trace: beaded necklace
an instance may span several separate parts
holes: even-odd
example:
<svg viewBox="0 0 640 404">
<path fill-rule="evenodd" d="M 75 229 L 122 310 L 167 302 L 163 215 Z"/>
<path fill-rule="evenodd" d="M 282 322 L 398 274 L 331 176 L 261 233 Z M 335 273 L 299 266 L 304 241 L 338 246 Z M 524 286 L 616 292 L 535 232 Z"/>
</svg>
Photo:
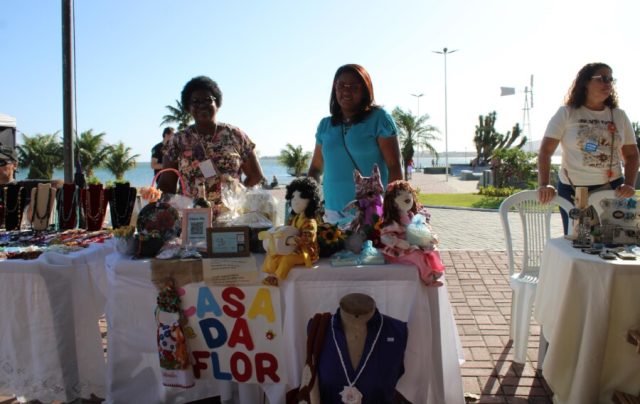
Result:
<svg viewBox="0 0 640 404">
<path fill-rule="evenodd" d="M 112 197 L 110 201 L 112 204 L 112 213 L 116 213 L 111 217 L 116 219 L 116 223 L 113 224 L 113 227 L 122 226 L 128 225 L 131 219 L 131 215 L 133 211 L 133 207 L 137 193 L 134 187 L 127 188 L 128 193 L 127 197 L 127 201 L 124 208 L 124 214 L 121 214 L 117 204 L 117 197 L 116 192 L 117 188 L 113 188 Z"/>
<path fill-rule="evenodd" d="M 65 224 L 70 222 L 72 217 L 75 213 L 78 205 L 78 187 L 74 185 L 74 189 L 73 194 L 71 201 L 71 205 L 69 210 L 69 214 L 65 213 L 65 200 L 64 196 L 65 192 L 64 186 L 59 195 L 59 217 L 64 225 Z"/>
<path fill-rule="evenodd" d="M 356 383 L 366 367 L 368 361 L 374 350 L 383 326 L 384 318 L 380 312 L 380 325 L 374 340 L 360 370 L 353 381 L 350 380 L 346 366 L 339 346 L 336 339 L 335 332 L 335 314 L 332 318 L 332 335 L 334 344 L 337 351 L 342 368 L 348 385 L 344 387 L 343 391 L 340 393 L 343 403 L 348 404 L 357 404 L 362 402 L 362 394 L 355 386 Z"/>
<path fill-rule="evenodd" d="M 50 216 L 51 206 L 51 196 L 50 194 L 51 190 L 50 186 L 47 191 L 47 201 L 46 206 L 45 213 L 41 215 L 38 211 L 38 208 L 40 204 L 39 197 L 39 188 L 37 185 L 33 199 L 31 202 L 32 203 L 31 216 L 30 220 L 33 228 L 33 224 L 36 218 L 39 220 L 41 226 L 45 221 L 45 228 Z"/>
<path fill-rule="evenodd" d="M 104 210 L 103 206 L 104 200 L 104 189 L 101 188 L 99 191 L 99 198 L 98 213 L 91 215 L 91 189 L 87 188 L 86 192 L 85 205 L 85 211 L 87 218 L 94 222 L 98 222 L 102 220 L 104 216 Z"/>
<path fill-rule="evenodd" d="M 21 207 L 22 203 L 22 195 L 23 187 L 18 187 L 16 184 L 11 186 L 6 186 L 3 188 L 4 192 L 4 198 L 5 208 L 4 212 L 5 216 L 4 221 L 6 230 L 12 230 L 20 227 L 20 224 L 22 220 L 22 211 Z M 9 194 L 10 188 L 15 189 L 17 188 L 16 201 L 12 210 L 9 206 Z M 16 223 L 11 226 L 8 225 L 9 221 L 8 218 L 16 218 Z"/>
</svg>

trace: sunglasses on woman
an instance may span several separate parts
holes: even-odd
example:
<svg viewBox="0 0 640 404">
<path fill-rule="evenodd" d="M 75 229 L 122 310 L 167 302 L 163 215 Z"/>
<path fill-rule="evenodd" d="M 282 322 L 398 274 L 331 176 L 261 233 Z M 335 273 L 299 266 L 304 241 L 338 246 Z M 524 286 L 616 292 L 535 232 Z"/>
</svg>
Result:
<svg viewBox="0 0 640 404">
<path fill-rule="evenodd" d="M 595 75 L 590 78 L 593 80 L 597 80 L 601 82 L 601 83 L 608 84 L 610 83 L 615 84 L 616 80 L 616 79 L 611 76 L 605 75 Z"/>
</svg>

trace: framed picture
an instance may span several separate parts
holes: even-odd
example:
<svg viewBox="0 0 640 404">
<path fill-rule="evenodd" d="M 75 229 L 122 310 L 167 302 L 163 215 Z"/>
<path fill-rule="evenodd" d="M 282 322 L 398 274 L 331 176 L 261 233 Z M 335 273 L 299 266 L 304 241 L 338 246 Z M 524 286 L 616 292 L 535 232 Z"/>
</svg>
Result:
<svg viewBox="0 0 640 404">
<path fill-rule="evenodd" d="M 216 258 L 250 256 L 250 228 L 247 226 L 237 226 L 235 227 L 215 227 L 207 229 L 207 251 L 210 256 Z"/>
<path fill-rule="evenodd" d="M 184 246 L 193 246 L 199 250 L 207 251 L 207 229 L 211 227 L 212 219 L 212 213 L 210 208 L 199 208 L 197 209 L 186 209 L 183 211 L 182 226 L 182 241 Z"/>
</svg>

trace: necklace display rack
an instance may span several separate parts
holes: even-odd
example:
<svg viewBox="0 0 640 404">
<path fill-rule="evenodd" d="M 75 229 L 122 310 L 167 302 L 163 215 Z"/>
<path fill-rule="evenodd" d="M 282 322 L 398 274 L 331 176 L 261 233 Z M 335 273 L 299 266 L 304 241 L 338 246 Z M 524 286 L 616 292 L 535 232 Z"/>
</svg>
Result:
<svg viewBox="0 0 640 404">
<path fill-rule="evenodd" d="M 86 220 L 86 229 L 89 231 L 96 231 L 101 229 L 104 222 L 106 211 L 106 207 L 108 203 L 108 197 L 102 184 L 90 184 L 86 189 L 82 189 L 80 195 L 82 209 Z"/>
<path fill-rule="evenodd" d="M 29 206 L 29 214 L 28 216 L 33 230 L 40 231 L 46 230 L 49 226 L 50 222 L 52 209 L 55 202 L 56 194 L 56 189 L 51 186 L 51 184 L 43 183 L 44 184 L 39 184 L 31 190 L 31 200 Z"/>
<path fill-rule="evenodd" d="M 25 196 L 24 188 L 18 184 L 12 183 L 4 186 L 3 190 L 4 212 L 4 219 L 5 229 L 8 231 L 15 230 L 19 230 L 22 221 L 23 209 L 23 203 Z"/>
<path fill-rule="evenodd" d="M 129 183 L 119 183 L 114 186 L 116 187 L 109 189 L 108 196 L 112 226 L 114 229 L 129 225 L 136 201 L 137 191 L 136 187 L 131 187 Z"/>
<path fill-rule="evenodd" d="M 75 229 L 78 225 L 78 209 L 79 189 L 74 183 L 65 183 L 57 194 L 57 209 L 58 225 L 60 230 Z"/>
</svg>

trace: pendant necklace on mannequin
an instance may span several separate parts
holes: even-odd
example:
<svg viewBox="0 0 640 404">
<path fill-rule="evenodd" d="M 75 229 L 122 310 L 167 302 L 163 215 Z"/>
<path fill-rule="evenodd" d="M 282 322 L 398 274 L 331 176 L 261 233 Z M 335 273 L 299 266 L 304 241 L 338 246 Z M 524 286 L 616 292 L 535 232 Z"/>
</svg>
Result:
<svg viewBox="0 0 640 404">
<path fill-rule="evenodd" d="M 75 185 L 73 193 L 71 200 L 71 203 L 69 208 L 68 213 L 66 213 L 65 202 L 64 194 L 66 193 L 64 188 L 60 190 L 60 196 L 59 200 L 60 212 L 61 213 L 60 218 L 62 219 L 62 223 L 70 223 L 71 219 L 75 212 L 76 208 L 78 205 L 78 189 Z"/>
<path fill-rule="evenodd" d="M 31 219 L 32 227 L 36 218 L 46 229 L 46 224 L 42 223 L 43 221 L 48 222 L 50 214 L 51 206 L 51 187 L 47 188 L 46 203 L 46 208 L 42 216 L 39 211 L 40 204 L 41 206 L 39 195 L 40 188 L 36 186 L 35 190 Z"/>
<path fill-rule="evenodd" d="M 361 368 L 353 381 L 350 380 L 346 366 L 339 346 L 336 339 L 335 332 L 335 314 L 332 318 L 332 335 L 334 344 L 337 351 L 344 374 L 348 385 L 344 387 L 341 393 L 342 402 L 346 404 L 358 404 L 362 402 L 363 395 L 355 386 L 359 378 L 366 367 L 369 359 L 374 350 L 383 326 L 384 318 L 380 312 L 380 325 L 374 340 L 368 353 L 366 356 Z"/>
</svg>

